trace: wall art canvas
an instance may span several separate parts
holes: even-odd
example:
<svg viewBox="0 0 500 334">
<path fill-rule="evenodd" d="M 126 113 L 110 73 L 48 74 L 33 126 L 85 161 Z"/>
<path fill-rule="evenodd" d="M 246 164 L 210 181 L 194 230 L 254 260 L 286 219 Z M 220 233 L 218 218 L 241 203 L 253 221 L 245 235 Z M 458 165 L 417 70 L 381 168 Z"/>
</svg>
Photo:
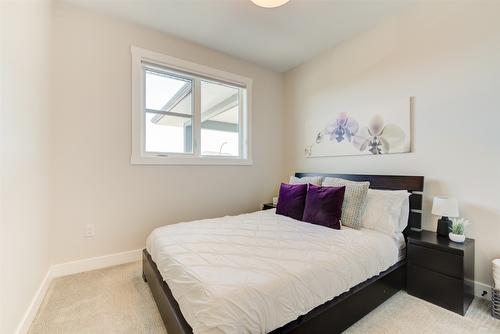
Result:
<svg viewBox="0 0 500 334">
<path fill-rule="evenodd" d="M 324 116 L 306 122 L 306 133 L 307 145 L 305 149 L 305 157 L 341 156 L 350 155 L 377 155 L 399 153 L 406 153 L 411 151 L 411 98 L 407 98 L 355 108 L 351 110 L 334 110 Z"/>
</svg>

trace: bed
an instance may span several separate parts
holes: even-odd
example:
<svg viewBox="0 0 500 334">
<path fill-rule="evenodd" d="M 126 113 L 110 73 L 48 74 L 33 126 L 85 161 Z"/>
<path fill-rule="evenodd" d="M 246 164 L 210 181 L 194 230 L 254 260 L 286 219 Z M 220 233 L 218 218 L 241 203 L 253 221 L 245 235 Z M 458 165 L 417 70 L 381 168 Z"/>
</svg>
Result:
<svg viewBox="0 0 500 334">
<path fill-rule="evenodd" d="M 143 276 L 149 285 L 169 334 L 184 333 L 241 333 L 245 332 L 272 333 L 300 333 L 341 332 L 405 286 L 405 236 L 391 237 L 373 230 L 343 228 L 340 232 L 312 224 L 300 223 L 290 218 L 275 214 L 272 209 L 248 214 L 169 225 L 157 229 L 149 236 L 143 258 Z M 317 175 L 338 177 L 356 181 L 370 181 L 372 189 L 410 190 L 410 214 L 407 231 L 420 228 L 423 182 L 423 176 L 387 176 L 296 173 L 297 177 Z"/>
</svg>

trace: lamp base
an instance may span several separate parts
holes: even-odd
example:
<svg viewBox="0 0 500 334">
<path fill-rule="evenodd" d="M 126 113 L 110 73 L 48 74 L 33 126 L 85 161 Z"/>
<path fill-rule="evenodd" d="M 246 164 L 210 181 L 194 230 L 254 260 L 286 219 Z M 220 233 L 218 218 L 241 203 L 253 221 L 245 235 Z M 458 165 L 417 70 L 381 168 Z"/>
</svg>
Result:
<svg viewBox="0 0 500 334">
<path fill-rule="evenodd" d="M 447 217 L 443 216 L 442 218 L 438 220 L 437 231 L 438 236 L 447 237 L 448 237 L 452 225 L 452 221 Z"/>
</svg>

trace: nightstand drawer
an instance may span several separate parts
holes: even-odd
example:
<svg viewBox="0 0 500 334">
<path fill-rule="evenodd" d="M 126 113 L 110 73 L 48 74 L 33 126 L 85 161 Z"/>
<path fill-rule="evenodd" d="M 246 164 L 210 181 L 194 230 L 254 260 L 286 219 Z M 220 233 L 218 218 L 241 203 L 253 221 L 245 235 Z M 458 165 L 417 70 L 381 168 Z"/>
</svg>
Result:
<svg viewBox="0 0 500 334">
<path fill-rule="evenodd" d="M 407 292 L 412 295 L 423 299 L 452 311 L 464 315 L 463 293 L 464 289 L 462 280 L 454 278 L 407 263 Z"/>
<path fill-rule="evenodd" d="M 463 258 L 462 256 L 415 244 L 409 242 L 407 254 L 409 263 L 413 264 L 447 275 L 461 279 L 463 278 Z"/>
</svg>

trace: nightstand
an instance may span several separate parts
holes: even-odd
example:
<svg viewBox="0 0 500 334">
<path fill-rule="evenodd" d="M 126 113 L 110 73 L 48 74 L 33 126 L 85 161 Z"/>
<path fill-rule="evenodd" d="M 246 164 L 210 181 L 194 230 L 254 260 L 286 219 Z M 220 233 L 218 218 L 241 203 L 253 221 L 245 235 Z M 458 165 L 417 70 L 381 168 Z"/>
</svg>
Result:
<svg viewBox="0 0 500 334">
<path fill-rule="evenodd" d="M 266 210 L 276 208 L 276 207 L 277 206 L 272 203 L 266 203 L 262 205 L 262 210 Z"/>
<path fill-rule="evenodd" d="M 435 232 L 427 231 L 409 233 L 407 251 L 407 292 L 412 295 L 423 299 L 461 315 L 465 314 L 474 297 L 474 239 L 467 238 L 463 244 L 455 243 L 444 237 L 438 237 Z"/>
</svg>

